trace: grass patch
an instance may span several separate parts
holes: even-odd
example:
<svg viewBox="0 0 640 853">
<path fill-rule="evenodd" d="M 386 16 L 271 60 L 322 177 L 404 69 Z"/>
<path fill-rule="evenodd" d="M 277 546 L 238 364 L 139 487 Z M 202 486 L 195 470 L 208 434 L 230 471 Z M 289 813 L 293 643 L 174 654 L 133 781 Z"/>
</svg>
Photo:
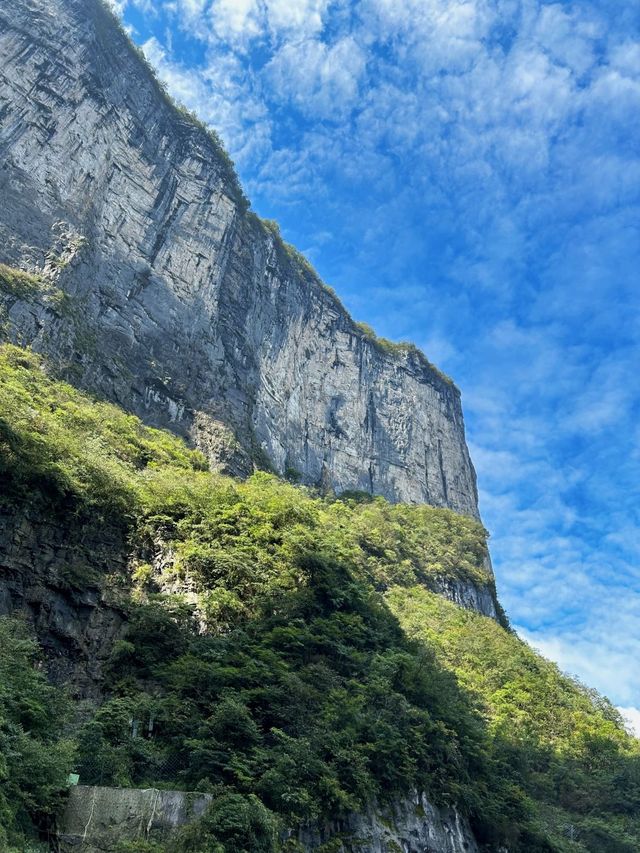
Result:
<svg viewBox="0 0 640 853">
<path fill-rule="evenodd" d="M 68 298 L 63 292 L 41 276 L 28 273 L 18 269 L 10 267 L 4 264 L 0 264 L 0 297 L 4 295 L 11 298 L 32 302 L 38 299 L 42 299 L 53 308 L 59 311 L 64 310 Z"/>
<path fill-rule="evenodd" d="M 0 291 L 7 295 L 20 299 L 29 299 L 45 290 L 47 286 L 41 277 L 10 267 L 4 264 L 0 264 Z"/>
</svg>

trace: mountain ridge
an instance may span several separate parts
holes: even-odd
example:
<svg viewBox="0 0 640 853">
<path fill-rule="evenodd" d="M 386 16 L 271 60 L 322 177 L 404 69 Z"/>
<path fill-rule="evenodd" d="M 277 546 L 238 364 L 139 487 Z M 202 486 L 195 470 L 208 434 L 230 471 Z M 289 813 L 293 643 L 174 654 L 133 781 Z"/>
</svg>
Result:
<svg viewBox="0 0 640 853">
<path fill-rule="evenodd" d="M 523 643 L 502 619 L 450 594 L 449 586 L 494 594 L 483 529 L 477 521 L 445 509 L 389 503 L 379 496 L 324 497 L 261 471 L 242 481 L 209 472 L 204 456 L 167 431 L 152 430 L 131 415 L 47 376 L 41 358 L 24 348 L 0 346 L 0 636 L 0 770 L 12 781 L 0 790 L 0 849 L 23 853 L 29 826 L 48 827 L 65 799 L 65 781 L 72 770 L 83 785 L 68 802 L 81 816 L 64 824 L 61 850 L 118 853 L 303 853 L 391 853 L 395 851 L 447 853 L 635 853 L 640 830 L 640 742 L 626 735 L 621 717 L 607 700 L 567 678 Z M 175 803 L 189 802 L 191 790 L 211 793 L 210 807 L 202 819 L 171 836 L 139 831 L 152 823 L 139 793 L 169 786 Z M 48 684 L 31 638 L 35 632 L 45 654 Z M 102 809 L 88 834 L 96 800 Z"/>
</svg>

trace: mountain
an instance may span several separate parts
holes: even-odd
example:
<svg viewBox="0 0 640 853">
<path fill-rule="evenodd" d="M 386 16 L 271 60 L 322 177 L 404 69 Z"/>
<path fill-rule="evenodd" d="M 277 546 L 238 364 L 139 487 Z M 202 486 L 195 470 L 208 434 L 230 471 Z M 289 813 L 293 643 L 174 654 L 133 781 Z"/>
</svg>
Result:
<svg viewBox="0 0 640 853">
<path fill-rule="evenodd" d="M 632 853 L 640 847 L 640 748 L 607 700 L 568 678 L 517 639 L 498 603 L 457 390 L 413 345 L 388 342 L 353 320 L 303 257 L 281 239 L 276 225 L 253 214 L 217 136 L 171 101 L 107 7 L 97 0 L 0 0 L 0 781 L 0 850 L 23 853 L 49 838 L 53 849 L 123 853 L 425 853 Z M 166 836 L 162 800 L 182 827 Z M 66 791 L 68 773 L 77 773 L 82 786 Z"/>
<path fill-rule="evenodd" d="M 62 825 L 62 851 L 86 853 L 312 853 L 425 853 L 505 853 L 635 853 L 640 835 L 640 742 L 626 734 L 618 713 L 604 698 L 563 676 L 499 622 L 442 596 L 459 584 L 489 588 L 485 535 L 480 523 L 447 509 L 396 504 L 359 495 L 336 499 L 259 472 L 243 481 L 208 472 L 206 458 L 170 433 L 147 428 L 136 417 L 47 376 L 44 360 L 24 348 L 0 346 L 0 607 L 0 639 L 0 849 L 18 853 L 33 849 L 22 834 L 34 823 L 46 837 L 61 806 L 67 774 L 73 769 L 85 786 L 74 789 Z M 207 793 L 212 803 L 206 816 L 169 841 L 154 824 L 157 789 L 173 789 L 171 815 L 188 814 L 193 790 Z M 22 273 L 4 274 L 15 288 L 29 286 Z M 50 685 L 45 679 L 33 638 L 40 641 Z"/>
<path fill-rule="evenodd" d="M 63 309 L 39 302 L 8 306 L 12 339 L 47 354 L 62 375 L 135 413 L 151 425 L 165 427 L 191 439 L 212 461 L 232 473 L 245 475 L 257 464 L 333 491 L 363 490 L 399 501 L 426 502 L 478 517 L 475 476 L 465 442 L 459 391 L 416 348 L 376 339 L 369 330 L 357 325 L 300 254 L 282 241 L 275 227 L 250 212 L 230 162 L 214 134 L 174 106 L 108 10 L 97 0 L 23 0 L 0 6 L 0 51 L 4 61 L 0 83 L 0 191 L 3 201 L 0 217 L 1 259 L 13 266 L 44 275 L 67 295 Z"/>
</svg>

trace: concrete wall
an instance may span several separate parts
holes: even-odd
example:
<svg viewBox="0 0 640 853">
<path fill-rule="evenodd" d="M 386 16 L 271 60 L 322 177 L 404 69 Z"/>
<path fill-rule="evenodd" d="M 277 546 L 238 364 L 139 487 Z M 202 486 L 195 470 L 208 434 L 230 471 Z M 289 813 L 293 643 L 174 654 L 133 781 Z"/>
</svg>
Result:
<svg viewBox="0 0 640 853">
<path fill-rule="evenodd" d="M 177 829 L 201 816 L 213 798 L 209 794 L 174 791 L 162 791 L 155 789 L 137 789 L 79 786 L 72 788 L 60 826 L 60 853 L 111 853 L 120 842 L 141 839 L 163 840 L 170 837 Z"/>
</svg>

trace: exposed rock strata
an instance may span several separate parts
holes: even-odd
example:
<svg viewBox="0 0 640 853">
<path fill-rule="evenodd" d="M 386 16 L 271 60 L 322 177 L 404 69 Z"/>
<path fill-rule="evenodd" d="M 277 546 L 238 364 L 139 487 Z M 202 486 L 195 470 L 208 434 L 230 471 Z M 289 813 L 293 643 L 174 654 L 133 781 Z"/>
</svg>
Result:
<svg viewBox="0 0 640 853">
<path fill-rule="evenodd" d="M 368 338 L 309 269 L 258 218 L 247 212 L 232 171 L 211 136 L 173 108 L 108 11 L 96 0 L 20 0 L 0 7 L 0 261 L 42 272 L 68 295 L 56 307 L 12 298 L 5 303 L 8 336 L 48 354 L 65 376 L 140 415 L 144 420 L 190 437 L 218 464 L 235 473 L 246 473 L 256 461 L 269 462 L 279 473 L 295 473 L 305 482 L 337 490 L 362 489 L 396 501 L 427 502 L 478 517 L 475 477 L 466 446 L 459 392 L 414 350 L 390 352 Z"/>
<path fill-rule="evenodd" d="M 37 499 L 28 502 L 0 505 L 0 614 L 21 613 L 32 622 L 46 655 L 49 672 L 55 682 L 69 684 L 78 696 L 94 699 L 101 697 L 103 668 L 111 653 L 114 640 L 120 636 L 127 613 L 117 605 L 116 596 L 106 593 L 107 577 L 117 578 L 119 583 L 127 583 L 128 547 L 125 530 L 119 526 L 77 516 L 75 508 L 42 504 Z"/>
<path fill-rule="evenodd" d="M 373 806 L 363 814 L 351 814 L 341 820 L 322 826 L 313 827 L 301 832 L 299 838 L 305 851 L 328 849 L 324 846 L 333 839 L 341 838 L 342 844 L 337 853 L 424 853 L 477 853 L 478 847 L 468 823 L 454 808 L 437 808 L 422 794 L 395 801 L 393 805 L 382 808 Z"/>
</svg>

